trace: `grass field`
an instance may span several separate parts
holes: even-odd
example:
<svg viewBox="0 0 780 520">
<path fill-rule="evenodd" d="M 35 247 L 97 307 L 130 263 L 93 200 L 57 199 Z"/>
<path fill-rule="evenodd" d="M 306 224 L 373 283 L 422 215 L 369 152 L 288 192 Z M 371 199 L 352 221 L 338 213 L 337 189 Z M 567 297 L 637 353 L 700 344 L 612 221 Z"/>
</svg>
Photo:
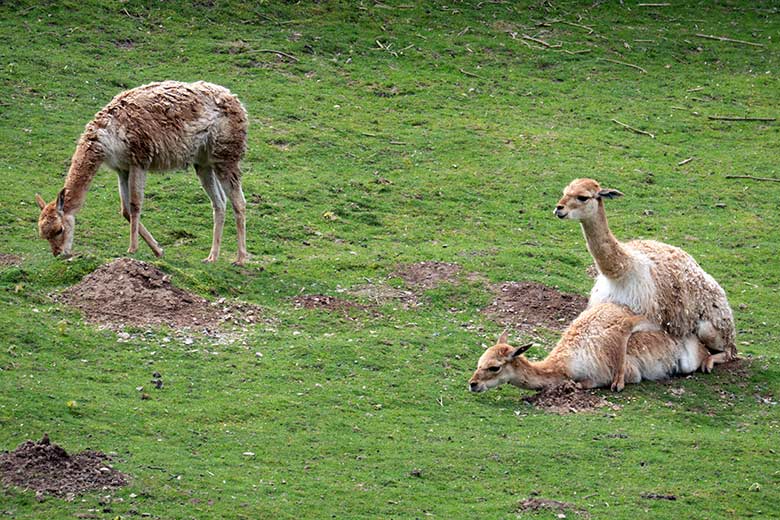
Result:
<svg viewBox="0 0 780 520">
<path fill-rule="evenodd" d="M 519 512 L 519 503 L 530 495 L 569 503 L 599 519 L 780 517 L 780 387 L 778 183 L 725 176 L 778 177 L 780 122 L 712 120 L 710 116 L 771 117 L 779 116 L 780 12 L 773 2 L 677 2 L 658 8 L 631 2 L 319 2 L 25 2 L 0 2 L 0 253 L 19 255 L 22 264 L 0 267 L 0 450 L 47 433 L 70 452 L 90 448 L 117 453 L 115 466 L 133 476 L 132 485 L 109 493 L 91 493 L 69 502 L 8 488 L 0 493 L 0 516 L 17 519 L 152 518 L 556 518 L 557 511 Z M 473 396 L 465 385 L 482 350 L 501 330 L 479 311 L 493 299 L 484 282 L 465 281 L 426 291 L 420 307 L 380 306 L 377 313 L 354 311 L 350 316 L 296 308 L 291 299 L 302 293 L 341 296 L 352 286 L 383 282 L 399 264 L 431 260 L 457 263 L 493 283 L 525 279 L 586 295 L 592 283 L 584 271 L 591 261 L 578 225 L 551 215 L 561 190 L 572 178 L 586 176 L 627 194 L 607 204 L 610 223 L 618 238 L 654 238 L 685 248 L 723 285 L 734 308 L 745 375 L 721 373 L 627 387 L 619 396 L 607 395 L 621 410 L 559 416 L 532 409 L 511 386 Z M 203 265 L 211 240 L 211 208 L 192 171 L 149 175 L 143 221 L 167 252 L 159 261 L 144 244 L 136 256 L 172 274 L 176 284 L 209 298 L 234 298 L 260 305 L 266 319 L 229 345 L 164 329 L 131 330 L 129 339 L 84 323 L 78 313 L 54 302 L 51 297 L 104 263 L 126 253 L 129 228 L 119 214 L 115 174 L 105 169 L 98 173 L 77 223 L 73 260 L 53 259 L 45 242 L 37 239 L 35 192 L 50 201 L 60 189 L 77 137 L 94 114 L 121 90 L 160 79 L 206 80 L 227 86 L 242 99 L 250 115 L 249 150 L 243 164 L 251 264 L 242 270 L 232 266 L 236 235 L 229 215 L 220 263 Z M 161 372 L 167 384 L 142 401 L 136 387 L 148 384 L 153 372 Z M 545 344 L 530 351 L 539 358 L 555 342 L 555 334 L 543 333 Z M 674 501 L 643 498 L 648 493 L 676 496 Z M 724 37 L 758 45 L 704 38 L 696 34 Z M 613 119 L 655 136 L 630 132 Z"/>
</svg>

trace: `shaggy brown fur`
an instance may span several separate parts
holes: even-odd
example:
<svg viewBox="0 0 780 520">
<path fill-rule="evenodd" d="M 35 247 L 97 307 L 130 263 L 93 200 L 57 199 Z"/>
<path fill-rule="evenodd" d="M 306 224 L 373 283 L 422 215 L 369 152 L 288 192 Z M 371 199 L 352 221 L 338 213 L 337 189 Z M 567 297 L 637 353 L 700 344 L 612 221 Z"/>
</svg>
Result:
<svg viewBox="0 0 780 520">
<path fill-rule="evenodd" d="M 131 224 L 130 253 L 137 251 L 137 237 L 139 233 L 157 255 L 162 256 L 162 250 L 140 221 L 146 172 L 176 169 L 194 165 L 202 186 L 211 199 L 214 215 L 214 232 L 211 252 L 205 261 L 216 261 L 219 254 L 226 202 L 230 199 L 236 220 L 238 239 L 238 263 L 243 263 L 247 257 L 245 241 L 245 202 L 242 190 L 239 162 L 246 151 L 247 115 L 239 100 L 224 87 L 204 82 L 188 83 L 168 81 L 142 86 L 120 93 L 88 123 L 77 145 L 64 186 L 56 200 L 47 205 L 38 194 L 35 199 L 42 211 L 39 220 L 39 230 L 42 237 L 49 240 L 54 254 L 70 253 L 76 214 L 82 207 L 89 187 L 101 164 L 105 164 L 118 173 L 122 214 Z"/>
<path fill-rule="evenodd" d="M 623 195 L 616 190 L 604 189 L 593 179 L 576 179 L 567 186 L 554 212 L 560 218 L 569 218 L 580 221 L 588 248 L 600 273 L 591 292 L 590 305 L 611 302 L 627 305 L 635 312 L 646 316 L 673 336 L 682 337 L 695 333 L 710 349 L 724 353 L 729 358 L 736 356 L 734 320 L 724 290 L 688 253 L 674 246 L 650 240 L 637 240 L 626 243 L 619 242 L 609 230 L 603 200 Z"/>
</svg>

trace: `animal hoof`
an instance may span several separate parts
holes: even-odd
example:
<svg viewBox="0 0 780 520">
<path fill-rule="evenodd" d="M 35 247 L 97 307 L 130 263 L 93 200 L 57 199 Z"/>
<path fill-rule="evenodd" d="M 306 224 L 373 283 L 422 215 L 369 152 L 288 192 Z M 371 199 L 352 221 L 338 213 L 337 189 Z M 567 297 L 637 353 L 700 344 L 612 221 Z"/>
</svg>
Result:
<svg viewBox="0 0 780 520">
<path fill-rule="evenodd" d="M 204 263 L 214 263 L 216 260 L 216 258 L 215 258 L 210 255 L 209 256 L 201 261 Z"/>
<path fill-rule="evenodd" d="M 611 390 L 614 392 L 619 392 L 623 390 L 624 388 L 624 383 L 613 383 L 611 386 Z"/>
<path fill-rule="evenodd" d="M 161 258 L 159 257 L 163 257 L 164 253 L 164 250 L 161 248 L 158 249 L 153 251 L 156 257 Z"/>
<path fill-rule="evenodd" d="M 135 254 L 137 251 L 137 247 L 133 248 L 134 247 L 129 247 L 127 251 L 128 254 Z"/>
</svg>

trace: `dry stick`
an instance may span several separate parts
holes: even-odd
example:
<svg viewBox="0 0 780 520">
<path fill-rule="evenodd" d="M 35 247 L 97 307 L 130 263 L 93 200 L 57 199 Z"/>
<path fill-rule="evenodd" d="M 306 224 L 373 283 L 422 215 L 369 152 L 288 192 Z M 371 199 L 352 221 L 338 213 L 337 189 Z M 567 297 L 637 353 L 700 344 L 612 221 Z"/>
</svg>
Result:
<svg viewBox="0 0 780 520">
<path fill-rule="evenodd" d="M 636 69 L 642 72 L 642 73 L 646 73 L 647 71 L 641 67 L 638 66 L 633 64 L 620 61 L 607 58 L 601 58 L 601 60 L 609 62 L 626 66 Z"/>
<path fill-rule="evenodd" d="M 681 166 L 686 164 L 694 160 L 694 157 L 690 157 L 690 158 L 680 161 L 677 165 L 677 166 Z"/>
<path fill-rule="evenodd" d="M 648 136 L 654 139 L 655 135 L 653 134 L 636 128 L 621 122 L 615 119 L 612 119 L 611 121 L 635 133 Z"/>
<path fill-rule="evenodd" d="M 728 116 L 708 116 L 708 119 L 713 120 L 736 121 L 766 121 L 764 122 L 776 121 L 776 118 L 772 117 L 750 117 Z"/>
<path fill-rule="evenodd" d="M 640 3 L 636 5 L 639 7 L 667 7 L 671 5 L 670 3 Z"/>
<path fill-rule="evenodd" d="M 575 51 L 571 51 L 564 49 L 563 48 L 563 52 L 564 52 L 571 55 L 575 55 L 587 53 L 591 52 L 591 50 L 589 49 L 584 49 Z"/>
<path fill-rule="evenodd" d="M 764 45 L 759 43 L 749 42 L 747 41 L 711 35 L 707 35 L 698 33 L 694 35 L 701 38 L 702 38 L 715 40 L 736 43 L 753 46 L 763 47 Z"/>
<path fill-rule="evenodd" d="M 729 179 L 740 178 L 745 179 L 749 179 L 759 181 L 780 182 L 780 179 L 776 178 L 755 177 L 748 175 L 726 175 L 725 178 Z"/>
<path fill-rule="evenodd" d="M 485 79 L 480 76 L 476 74 L 469 72 L 461 68 L 458 70 L 465 75 L 476 78 L 481 79 Z"/>
<path fill-rule="evenodd" d="M 254 53 L 272 53 L 292 60 L 296 62 L 300 62 L 298 58 L 290 54 L 281 51 L 270 49 L 258 49 L 256 50 L 252 50 L 248 51 L 249 54 Z"/>
<path fill-rule="evenodd" d="M 523 34 L 522 38 L 539 44 L 542 45 L 547 48 L 557 48 L 561 47 L 561 44 L 553 45 L 552 45 L 545 41 L 540 39 L 535 38 L 531 36 Z"/>
</svg>

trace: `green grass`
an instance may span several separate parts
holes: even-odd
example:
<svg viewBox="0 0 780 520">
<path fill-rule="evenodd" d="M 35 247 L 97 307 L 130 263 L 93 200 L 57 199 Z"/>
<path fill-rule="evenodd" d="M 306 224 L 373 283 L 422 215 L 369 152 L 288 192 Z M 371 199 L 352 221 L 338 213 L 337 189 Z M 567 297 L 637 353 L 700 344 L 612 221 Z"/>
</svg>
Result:
<svg viewBox="0 0 780 520">
<path fill-rule="evenodd" d="M 134 477 L 108 506 L 97 492 L 66 502 L 11 489 L 0 494 L 0 511 L 12 518 L 134 518 L 144 512 L 158 518 L 515 518 L 519 501 L 533 494 L 572 503 L 599 519 L 780 517 L 780 475 L 777 463 L 779 409 L 760 400 L 780 395 L 778 359 L 778 184 L 725 178 L 729 174 L 777 177 L 779 123 L 710 121 L 708 115 L 777 116 L 780 24 L 773 2 L 679 2 L 660 8 L 587 2 L 333 2 L 293 4 L 274 2 L 5 2 L 0 5 L 0 166 L 0 252 L 22 255 L 23 265 L 0 270 L 0 449 L 46 433 L 70 451 L 92 448 L 118 453 L 116 466 Z M 578 225 L 554 219 L 551 211 L 563 186 L 584 175 L 627 194 L 607 205 L 611 226 L 619 238 L 656 238 L 685 248 L 725 287 L 736 314 L 740 351 L 752 359 L 746 379 L 718 372 L 660 384 L 633 385 L 611 400 L 623 406 L 619 411 L 556 417 L 527 407 L 514 387 L 471 396 L 465 386 L 484 344 L 493 340 L 500 328 L 478 312 L 491 298 L 480 283 L 431 290 L 422 307 L 343 316 L 296 309 L 290 299 L 301 291 L 337 295 L 339 289 L 385 278 L 398 263 L 431 260 L 456 262 L 494 282 L 529 279 L 586 295 L 592 282 L 583 273 L 590 260 Z M 76 313 L 53 302 L 50 296 L 126 250 L 129 229 L 119 214 L 115 175 L 105 169 L 97 177 L 77 222 L 74 261 L 55 260 L 36 235 L 35 191 L 52 200 L 60 188 L 76 140 L 87 121 L 119 91 L 158 79 L 206 80 L 225 85 L 240 97 L 250 113 L 249 151 L 243 165 L 252 266 L 244 272 L 230 266 L 236 239 L 229 218 L 220 263 L 203 266 L 211 240 L 210 206 L 192 171 L 150 175 L 143 221 L 167 250 L 159 262 L 144 245 L 137 256 L 173 274 L 175 283 L 208 297 L 236 297 L 262 306 L 269 320 L 229 346 L 196 335 L 191 346 L 167 329 L 138 334 L 128 341 L 84 323 Z M 160 371 L 166 384 L 142 402 L 136 389 Z M 762 48 L 698 38 L 696 32 L 758 42 Z M 656 135 L 655 139 L 623 130 L 612 118 Z M 524 33 L 562 47 L 547 49 L 521 39 Z M 675 494 L 677 501 L 644 499 L 642 493 Z M 297 57 L 295 62 L 259 49 L 277 49 Z M 647 73 L 605 59 L 637 64 Z M 522 517 L 554 518 L 546 511 Z"/>
</svg>

